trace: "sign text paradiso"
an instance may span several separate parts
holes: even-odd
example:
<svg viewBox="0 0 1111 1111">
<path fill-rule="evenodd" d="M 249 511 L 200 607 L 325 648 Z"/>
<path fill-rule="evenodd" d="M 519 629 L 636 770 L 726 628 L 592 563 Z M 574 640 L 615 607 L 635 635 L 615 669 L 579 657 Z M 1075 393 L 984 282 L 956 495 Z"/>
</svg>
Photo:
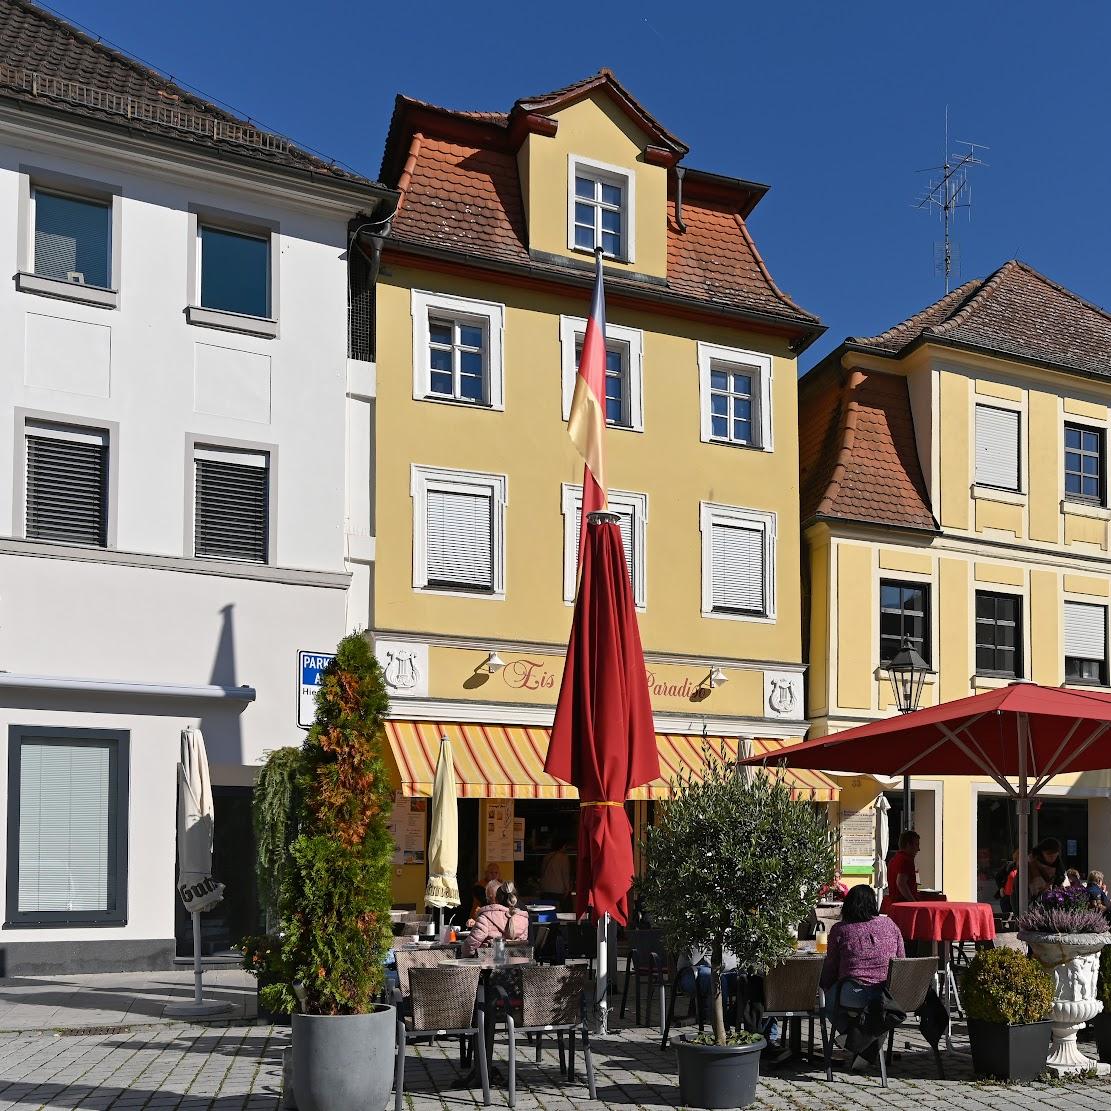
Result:
<svg viewBox="0 0 1111 1111">
<path fill-rule="evenodd" d="M 508 663 L 500 673 L 505 684 L 513 690 L 554 690 L 557 686 L 557 675 L 547 668 L 547 662 L 542 660 L 519 659 Z M 665 682 L 658 680 L 652 669 L 646 669 L 646 676 L 651 695 L 658 697 L 683 698 L 689 699 L 698 687 L 689 678 L 685 678 L 679 682 Z"/>
</svg>

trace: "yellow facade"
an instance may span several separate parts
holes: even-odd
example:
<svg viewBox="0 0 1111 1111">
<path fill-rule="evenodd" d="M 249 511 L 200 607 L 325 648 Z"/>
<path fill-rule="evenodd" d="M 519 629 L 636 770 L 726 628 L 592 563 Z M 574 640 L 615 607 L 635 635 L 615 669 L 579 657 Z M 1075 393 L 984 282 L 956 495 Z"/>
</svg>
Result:
<svg viewBox="0 0 1111 1111">
<path fill-rule="evenodd" d="M 1012 680 L 977 672 L 976 594 L 982 590 L 1021 598 L 1021 677 L 1046 685 L 1066 685 L 1063 612 L 1067 600 L 1107 604 L 1111 569 L 1107 544 L 1111 510 L 1069 501 L 1065 494 L 1064 425 L 1075 420 L 1106 433 L 1111 409 L 1111 385 L 1003 359 L 923 346 L 901 358 L 880 359 L 854 351 L 841 354 L 844 367 L 861 366 L 905 378 L 915 427 L 916 455 L 939 529 L 899 530 L 874 522 L 815 520 L 806 529 L 811 584 L 809 700 L 815 735 L 823 735 L 896 712 L 887 673 L 880 665 L 879 644 L 881 580 L 924 584 L 929 592 L 929 654 L 934 673 L 925 684 L 922 706 L 964 697 Z M 989 779 L 939 777 L 914 781 L 916 821 L 925 843 L 919 862 L 921 882 L 944 889 L 951 899 L 989 898 L 994 890 L 977 855 L 977 807 L 1002 793 Z M 1001 404 L 1018 413 L 1021 442 L 1018 490 L 993 489 L 977 483 L 975 404 Z M 1111 864 L 1107 775 L 1060 776 L 1049 790 L 1049 801 L 1084 800 L 1087 804 L 1087 867 L 1107 870 Z M 880 790 L 897 791 L 902 785 L 859 776 L 842 795 L 842 809 L 860 808 Z"/>
</svg>

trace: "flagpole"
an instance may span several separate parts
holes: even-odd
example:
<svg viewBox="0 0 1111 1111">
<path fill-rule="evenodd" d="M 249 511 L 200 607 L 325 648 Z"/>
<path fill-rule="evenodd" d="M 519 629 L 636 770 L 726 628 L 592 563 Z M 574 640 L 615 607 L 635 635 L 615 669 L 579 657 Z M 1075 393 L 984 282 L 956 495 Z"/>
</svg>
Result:
<svg viewBox="0 0 1111 1111">
<path fill-rule="evenodd" d="M 609 947 L 608 943 L 610 915 L 608 911 L 598 920 L 597 933 L 598 947 L 597 970 L 597 985 L 596 989 L 598 1017 L 598 1035 L 603 1036 L 608 1035 L 608 987 L 609 971 L 608 967 Z"/>
</svg>

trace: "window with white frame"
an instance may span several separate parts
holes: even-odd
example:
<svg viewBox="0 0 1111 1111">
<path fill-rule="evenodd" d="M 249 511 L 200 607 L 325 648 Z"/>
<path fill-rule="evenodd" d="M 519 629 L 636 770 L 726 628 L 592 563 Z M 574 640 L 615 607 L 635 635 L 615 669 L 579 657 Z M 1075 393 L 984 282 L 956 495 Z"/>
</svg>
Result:
<svg viewBox="0 0 1111 1111">
<path fill-rule="evenodd" d="M 606 420 L 611 427 L 643 431 L 643 334 L 640 330 L 608 324 L 606 330 L 607 342 L 606 391 Z M 584 318 L 560 317 L 563 419 L 569 417 L 586 327 Z"/>
<path fill-rule="evenodd" d="M 413 466 L 411 480 L 411 492 L 414 507 L 413 582 L 415 589 L 456 592 L 503 597 L 505 589 L 505 511 L 507 503 L 507 477 L 502 475 Z"/>
<path fill-rule="evenodd" d="M 594 252 L 600 245 L 606 257 L 628 262 L 633 262 L 634 177 L 631 172 L 617 167 L 572 156 L 569 160 L 568 204 L 569 244 L 570 249 Z"/>
<path fill-rule="evenodd" d="M 1106 685 L 1108 681 L 1107 652 L 1107 606 L 1065 600 L 1063 609 L 1064 627 L 1065 679 L 1070 682 Z"/>
<path fill-rule="evenodd" d="M 702 611 L 704 615 L 748 620 L 773 620 L 775 615 L 775 547 L 776 517 L 774 513 L 704 502 L 701 506 L 702 560 Z"/>
<path fill-rule="evenodd" d="M 198 233 L 199 244 L 200 308 L 268 319 L 272 315 L 270 294 L 271 238 L 269 232 L 256 234 L 200 223 Z"/>
<path fill-rule="evenodd" d="M 105 548 L 108 541 L 109 489 L 109 431 L 102 429 L 42 421 L 28 420 L 25 425 L 25 453 L 26 465 L 24 498 L 25 535 L 28 539 Z"/>
<path fill-rule="evenodd" d="M 106 289 L 110 287 L 112 274 L 111 251 L 112 207 L 110 201 L 93 199 L 35 188 L 33 192 L 34 224 L 34 246 L 33 263 L 35 275 L 56 280 Z"/>
<path fill-rule="evenodd" d="M 608 510 L 617 515 L 627 567 L 633 590 L 634 603 L 639 610 L 646 607 L 646 530 L 648 515 L 647 494 L 620 490 L 610 490 L 607 494 Z M 564 602 L 573 602 L 576 594 L 581 521 L 582 489 L 580 485 L 562 484 L 561 500 L 564 523 Z"/>
<path fill-rule="evenodd" d="M 1017 410 L 978 403 L 975 407 L 975 484 L 1010 491 L 1020 491 L 1020 437 L 1021 413 Z"/>
<path fill-rule="evenodd" d="M 270 553 L 270 453 L 199 445 L 194 448 L 194 555 L 198 557 L 223 559 L 267 564 Z"/>
<path fill-rule="evenodd" d="M 771 403 L 772 358 L 766 354 L 699 343 L 698 350 L 702 441 L 755 448 L 767 451 L 772 450 Z"/>
<path fill-rule="evenodd" d="M 414 356 L 414 398 L 474 405 L 500 410 L 504 407 L 502 344 L 504 307 L 500 304 L 413 290 L 412 297 Z"/>
</svg>

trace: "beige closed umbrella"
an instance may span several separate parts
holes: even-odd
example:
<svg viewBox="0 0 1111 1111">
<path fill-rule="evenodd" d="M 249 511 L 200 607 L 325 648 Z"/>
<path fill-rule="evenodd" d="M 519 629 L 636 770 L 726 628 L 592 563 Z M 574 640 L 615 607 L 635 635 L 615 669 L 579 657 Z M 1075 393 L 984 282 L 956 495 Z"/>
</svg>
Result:
<svg viewBox="0 0 1111 1111">
<path fill-rule="evenodd" d="M 431 830 L 429 845 L 429 872 L 424 903 L 439 910 L 458 906 L 460 902 L 457 874 L 458 862 L 458 798 L 451 745 L 446 737 L 442 736 L 433 785 Z"/>
</svg>

